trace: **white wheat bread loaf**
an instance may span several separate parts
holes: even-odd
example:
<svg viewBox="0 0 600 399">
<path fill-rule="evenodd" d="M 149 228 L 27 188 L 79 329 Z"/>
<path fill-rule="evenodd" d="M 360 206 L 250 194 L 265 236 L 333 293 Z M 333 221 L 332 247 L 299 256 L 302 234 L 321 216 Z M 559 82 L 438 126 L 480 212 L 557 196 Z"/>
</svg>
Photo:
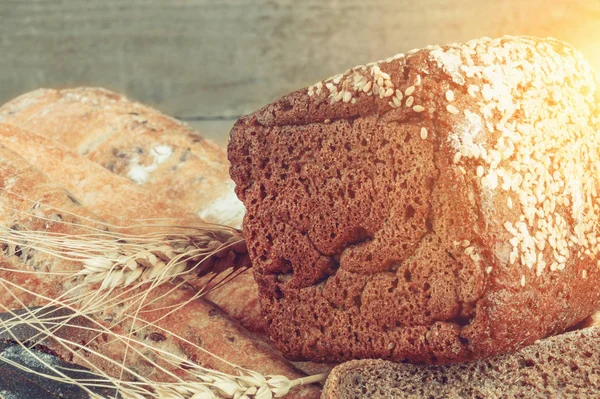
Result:
<svg viewBox="0 0 600 399">
<path fill-rule="evenodd" d="M 380 360 L 356 360 L 345 363 L 335 368 L 328 378 L 321 399 L 350 399 L 359 398 L 382 399 L 412 399 L 435 398 L 460 399 L 496 399 L 536 398 L 543 399 L 592 398 L 598 397 L 600 390 L 600 329 L 596 327 L 570 332 L 542 340 L 517 352 L 474 362 L 439 366 L 403 364 Z"/>
<path fill-rule="evenodd" d="M 161 196 L 164 200 L 189 211 L 198 213 L 206 221 L 239 227 L 244 210 L 233 192 L 233 185 L 227 173 L 228 164 L 225 152 L 198 132 L 179 121 L 167 116 L 152 108 L 130 100 L 121 95 L 104 89 L 83 87 L 62 90 L 42 89 L 21 95 L 0 107 L 0 121 L 12 124 L 58 142 L 110 170 Z"/>
<path fill-rule="evenodd" d="M 186 286 L 168 280 L 152 286 L 148 284 L 133 288 L 116 288 L 105 301 L 105 307 L 92 314 L 92 320 L 111 328 L 118 333 L 127 334 L 135 325 L 132 344 L 140 343 L 143 354 L 156 359 L 153 349 L 164 351 L 204 366 L 231 373 L 237 373 L 237 369 L 213 356 L 209 352 L 225 360 L 264 374 L 282 374 L 294 378 L 304 376 L 269 346 L 257 340 L 217 308 L 196 298 L 196 291 Z M 27 231 L 54 234 L 83 235 L 95 231 L 109 231 L 106 225 L 69 193 L 12 151 L 0 145 L 0 233 L 4 237 L 10 231 Z M 87 305 L 94 305 L 104 296 L 98 284 L 85 284 L 83 275 L 79 274 L 83 267 L 82 263 L 26 246 L 34 244 L 25 238 L 23 244 L 1 245 L 0 296 L 0 309 L 4 311 L 54 304 L 51 300 L 60 298 L 71 303 L 76 310 L 83 304 L 72 300 L 71 295 L 98 294 L 97 300 Z M 123 343 L 93 331 L 78 335 L 65 337 L 79 344 L 88 345 L 109 358 L 121 361 L 124 355 Z M 183 377 L 187 374 L 180 364 L 163 364 L 169 373 L 163 373 L 133 353 L 123 362 L 135 372 L 158 381 L 172 381 L 174 375 Z M 59 345 L 52 348 L 65 359 L 89 367 L 86 361 L 92 361 L 113 377 L 120 377 L 120 369 L 113 364 L 103 364 L 101 360 L 85 351 L 75 358 L 67 348 Z M 320 390 L 314 387 L 302 387 L 292 393 L 292 397 L 318 397 Z M 145 294 L 143 307 L 137 312 L 138 304 L 127 310 L 128 302 L 140 298 L 139 294 Z M 123 294 L 127 299 L 120 305 Z M 93 336 L 94 342 L 86 341 Z"/>
<path fill-rule="evenodd" d="M 557 40 L 528 37 L 506 37 L 416 50 L 348 71 L 288 95 L 237 122 L 230 134 L 229 157 L 237 194 L 248 208 L 243 227 L 271 339 L 289 358 L 328 361 L 369 358 L 432 363 L 460 362 L 510 352 L 565 329 L 590 315 L 600 304 L 598 253 L 599 103 L 597 80 L 591 67 L 574 48 Z"/>
</svg>

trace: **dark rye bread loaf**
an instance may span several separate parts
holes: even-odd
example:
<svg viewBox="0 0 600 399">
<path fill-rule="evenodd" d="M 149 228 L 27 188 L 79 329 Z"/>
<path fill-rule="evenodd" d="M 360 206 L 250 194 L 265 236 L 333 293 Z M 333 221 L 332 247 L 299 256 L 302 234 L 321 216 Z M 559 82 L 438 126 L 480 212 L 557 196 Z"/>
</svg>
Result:
<svg viewBox="0 0 600 399">
<path fill-rule="evenodd" d="M 512 351 L 563 330 L 591 314 L 600 304 L 598 252 L 600 245 L 598 237 L 599 123 L 597 79 L 588 63 L 571 46 L 555 40 L 526 37 L 506 37 L 418 50 L 354 69 L 286 96 L 237 122 L 231 133 L 229 156 L 237 193 L 248 209 L 243 226 L 260 291 L 260 300 L 272 340 L 287 357 L 330 362 L 361 358 L 433 363 L 464 361 Z"/>
<path fill-rule="evenodd" d="M 590 328 L 585 330 L 575 331 L 543 340 L 518 352 L 475 362 L 440 366 L 400 364 L 382 360 L 357 360 L 348 362 L 336 367 L 328 378 L 321 399 L 352 399 L 359 398 L 382 399 L 418 399 L 441 398 L 453 399 L 534 398 L 539 399 L 596 398 L 600 396 L 600 328 Z"/>
</svg>

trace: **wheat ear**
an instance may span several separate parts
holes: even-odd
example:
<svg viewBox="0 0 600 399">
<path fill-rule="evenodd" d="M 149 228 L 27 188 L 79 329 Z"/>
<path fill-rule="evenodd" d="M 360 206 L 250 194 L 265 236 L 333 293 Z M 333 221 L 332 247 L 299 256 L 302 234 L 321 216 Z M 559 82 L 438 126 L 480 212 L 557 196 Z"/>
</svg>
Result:
<svg viewBox="0 0 600 399">
<path fill-rule="evenodd" d="M 140 282 L 148 282 L 186 275 L 198 277 L 211 273 L 219 273 L 229 268 L 248 268 L 250 264 L 244 240 L 237 231 L 219 226 L 213 226 L 213 231 L 204 225 L 200 228 L 173 226 L 169 226 L 169 232 L 164 225 L 159 233 L 137 236 L 112 231 L 77 235 L 70 235 L 45 231 L 35 231 L 8 229 L 0 229 L 0 245 L 4 245 L 7 255 L 27 257 L 27 251 L 34 250 L 80 263 L 84 265 L 78 274 L 85 277 L 84 282 L 90 284 L 101 283 L 101 289 L 124 287 Z"/>
</svg>

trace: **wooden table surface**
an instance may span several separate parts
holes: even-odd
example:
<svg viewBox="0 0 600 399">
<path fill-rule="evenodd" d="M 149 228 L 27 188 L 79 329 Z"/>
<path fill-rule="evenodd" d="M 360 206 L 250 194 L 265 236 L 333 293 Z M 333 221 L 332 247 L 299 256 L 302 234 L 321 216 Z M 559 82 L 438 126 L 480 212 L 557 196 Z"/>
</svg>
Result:
<svg viewBox="0 0 600 399">
<path fill-rule="evenodd" d="M 600 0 L 418 0 L 414 1 L 400 0 L 137 0 L 124 2 L 119 0 L 3 0 L 0 4 L 0 103 L 23 93 L 41 87 L 60 87 L 81 85 L 104 86 L 156 107 L 169 114 L 188 121 L 221 144 L 225 145 L 227 132 L 237 117 L 254 110 L 286 93 L 356 65 L 429 44 L 462 41 L 477 37 L 525 34 L 557 37 L 580 47 L 596 67 L 600 69 L 600 52 L 596 51 L 600 35 Z"/>
</svg>

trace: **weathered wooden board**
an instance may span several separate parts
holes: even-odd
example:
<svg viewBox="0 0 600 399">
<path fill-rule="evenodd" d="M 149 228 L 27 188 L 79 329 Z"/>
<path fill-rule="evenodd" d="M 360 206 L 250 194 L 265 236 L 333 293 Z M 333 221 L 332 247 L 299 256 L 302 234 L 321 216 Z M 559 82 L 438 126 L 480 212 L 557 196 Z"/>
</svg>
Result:
<svg viewBox="0 0 600 399">
<path fill-rule="evenodd" d="M 35 88 L 86 85 L 104 86 L 155 106 L 169 114 L 184 118 L 216 118 L 217 122 L 193 122 L 197 126 L 221 127 L 233 123 L 220 120 L 252 111 L 284 94 L 355 65 L 428 44 L 461 41 L 485 35 L 526 34 L 558 37 L 577 45 L 600 68 L 600 53 L 595 50 L 600 38 L 600 2 L 596 0 L 373 0 L 217 0 L 141 0 L 124 2 L 117 0 L 3 0 L 0 6 L 0 103 Z"/>
</svg>

